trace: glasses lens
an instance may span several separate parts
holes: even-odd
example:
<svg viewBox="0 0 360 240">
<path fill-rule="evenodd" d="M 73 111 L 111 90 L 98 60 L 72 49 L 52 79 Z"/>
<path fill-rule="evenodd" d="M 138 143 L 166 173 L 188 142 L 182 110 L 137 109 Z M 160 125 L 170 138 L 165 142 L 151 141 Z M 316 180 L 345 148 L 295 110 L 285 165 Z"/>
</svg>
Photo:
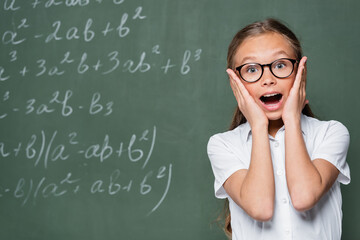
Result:
<svg viewBox="0 0 360 240">
<path fill-rule="evenodd" d="M 277 77 L 282 78 L 288 77 L 292 72 L 293 70 L 293 64 L 290 60 L 286 59 L 280 59 L 276 61 L 271 65 L 271 66 L 273 74 Z"/>
<path fill-rule="evenodd" d="M 252 64 L 247 64 L 242 67 L 240 72 L 241 76 L 245 81 L 252 82 L 257 81 L 260 77 L 262 73 L 262 69 L 260 65 L 259 64 L 255 64 L 251 63 Z"/>
</svg>

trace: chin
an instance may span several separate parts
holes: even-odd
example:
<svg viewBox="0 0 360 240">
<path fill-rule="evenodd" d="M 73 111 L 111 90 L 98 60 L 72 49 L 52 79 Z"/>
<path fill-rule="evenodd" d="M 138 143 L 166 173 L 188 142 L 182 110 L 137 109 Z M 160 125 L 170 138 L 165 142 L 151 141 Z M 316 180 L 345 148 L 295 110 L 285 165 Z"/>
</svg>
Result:
<svg viewBox="0 0 360 240">
<path fill-rule="evenodd" d="M 268 116 L 269 121 L 275 121 L 282 120 L 282 112 L 269 112 L 271 113 L 266 113 L 267 118 Z"/>
</svg>

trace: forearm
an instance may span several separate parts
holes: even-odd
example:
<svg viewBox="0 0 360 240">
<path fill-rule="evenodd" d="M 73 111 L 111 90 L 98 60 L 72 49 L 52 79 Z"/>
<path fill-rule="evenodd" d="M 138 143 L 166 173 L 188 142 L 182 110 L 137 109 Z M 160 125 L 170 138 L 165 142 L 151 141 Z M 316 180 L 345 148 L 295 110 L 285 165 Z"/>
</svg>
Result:
<svg viewBox="0 0 360 240">
<path fill-rule="evenodd" d="M 249 215 L 255 218 L 263 218 L 267 220 L 272 217 L 274 205 L 275 188 L 273 171 L 267 125 L 261 127 L 252 129 L 252 148 L 250 165 L 241 187 L 240 196 L 242 206 L 247 211 Z"/>
<path fill-rule="evenodd" d="M 293 121 L 285 125 L 285 161 L 286 175 L 288 188 L 293 205 L 296 209 L 301 211 L 309 209 L 313 207 L 315 203 L 319 200 L 321 191 L 323 185 L 320 173 L 309 157 L 301 130 L 300 121 Z"/>
</svg>

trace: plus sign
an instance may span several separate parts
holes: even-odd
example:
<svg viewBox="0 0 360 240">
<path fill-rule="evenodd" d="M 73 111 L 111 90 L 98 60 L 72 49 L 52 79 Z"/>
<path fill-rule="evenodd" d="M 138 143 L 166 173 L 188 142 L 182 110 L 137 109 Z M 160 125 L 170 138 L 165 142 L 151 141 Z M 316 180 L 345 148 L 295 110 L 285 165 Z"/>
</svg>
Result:
<svg viewBox="0 0 360 240">
<path fill-rule="evenodd" d="M 25 65 L 23 68 L 19 73 L 24 77 L 25 75 L 28 71 L 27 67 Z"/>
<path fill-rule="evenodd" d="M 110 28 L 110 23 L 108 22 L 106 26 L 106 29 L 102 31 L 103 35 L 106 36 L 108 32 L 112 31 L 113 29 L 114 28 Z"/>
<path fill-rule="evenodd" d="M 165 75 L 168 71 L 168 69 L 175 66 L 174 64 L 170 64 L 170 58 L 169 60 L 168 58 L 167 63 L 166 65 L 161 67 L 161 69 L 164 69 L 164 73 Z"/>
<path fill-rule="evenodd" d="M 100 65 L 100 60 L 98 60 L 95 66 L 94 64 L 93 67 L 95 70 L 96 71 L 98 71 L 99 67 L 103 66 L 102 65 L 101 63 Z"/>
</svg>

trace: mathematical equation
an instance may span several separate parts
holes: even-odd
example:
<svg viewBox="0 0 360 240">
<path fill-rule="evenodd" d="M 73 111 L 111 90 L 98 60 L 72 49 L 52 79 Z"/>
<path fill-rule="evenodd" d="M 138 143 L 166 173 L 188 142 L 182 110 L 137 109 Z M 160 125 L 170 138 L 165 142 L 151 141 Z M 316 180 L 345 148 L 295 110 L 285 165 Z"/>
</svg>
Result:
<svg viewBox="0 0 360 240">
<path fill-rule="evenodd" d="M 27 6 L 24 7 L 29 7 L 29 5 L 31 5 L 33 9 L 41 7 L 46 8 L 50 8 L 59 6 L 74 7 L 85 7 L 95 3 L 100 4 L 104 1 L 102 0 L 47 0 L 43 1 L 39 0 L 33 0 L 32 2 L 30 1 L 26 1 Z M 5 0 L 4 3 L 2 10 L 7 11 L 17 11 L 21 9 L 23 7 L 19 4 L 24 3 L 24 1 L 16 0 Z M 112 1 L 107 1 L 115 5 L 119 5 L 125 2 L 125 0 L 110 0 Z"/>
<path fill-rule="evenodd" d="M 83 110 L 90 115 L 99 115 L 108 116 L 113 113 L 114 102 L 112 101 L 105 102 L 101 100 L 101 94 L 98 92 L 93 93 L 91 98 L 86 106 L 82 105 L 78 105 L 76 106 L 70 105 L 70 101 L 73 95 L 73 91 L 69 89 L 64 92 L 56 91 L 51 96 L 46 103 L 40 103 L 37 99 L 33 98 L 26 100 L 22 106 L 9 106 L 12 113 L 19 112 L 24 112 L 25 115 L 33 114 L 40 115 L 50 114 L 59 111 L 61 116 L 66 117 L 70 116 L 72 114 L 77 110 Z M 2 101 L 5 105 L 11 99 L 11 95 L 9 91 L 7 91 L 3 94 Z M 0 113 L 0 119 L 3 119 L 9 116 L 9 113 L 2 110 Z"/>
<path fill-rule="evenodd" d="M 87 19 L 82 27 L 70 26 L 65 29 L 63 29 L 61 20 L 57 20 L 50 24 L 49 29 L 46 33 L 34 33 L 30 39 L 37 40 L 41 40 L 45 43 L 49 43 L 53 41 L 70 40 L 82 40 L 86 42 L 92 42 L 97 36 L 108 37 L 114 34 L 119 38 L 123 38 L 129 35 L 131 30 L 127 25 L 129 21 L 129 17 L 133 21 L 146 19 L 146 15 L 142 15 L 143 8 L 140 6 L 135 9 L 133 14 L 131 16 L 126 12 L 123 13 L 120 19 L 120 23 L 117 25 L 112 22 L 106 22 L 101 30 L 98 32 L 94 30 L 94 21 L 91 17 Z M 29 39 L 27 30 L 31 29 L 31 24 L 27 18 L 23 18 L 16 22 L 11 23 L 16 26 L 14 31 L 14 26 L 7 26 L 10 28 L 1 33 L 2 45 L 17 45 L 26 43 Z M 116 18 L 115 22 L 119 22 Z"/>
<path fill-rule="evenodd" d="M 156 141 L 156 125 L 151 131 L 148 128 L 138 135 L 132 134 L 129 140 L 125 145 L 123 141 L 110 144 L 110 136 L 106 133 L 101 143 L 85 144 L 78 141 L 81 136 L 76 132 L 71 132 L 66 136 L 62 136 L 62 140 L 58 140 L 59 136 L 58 130 L 49 135 L 45 131 L 41 131 L 40 135 L 32 134 L 26 142 L 19 141 L 14 148 L 4 142 L 0 142 L 0 155 L 1 163 L 5 164 L 9 161 L 22 160 L 28 162 L 29 160 L 33 161 L 33 167 L 43 169 L 54 169 L 56 163 L 61 161 L 61 163 L 67 162 L 70 166 L 80 168 L 83 172 L 92 162 L 88 162 L 95 160 L 100 164 L 109 163 L 109 160 L 121 167 L 113 170 L 109 176 L 101 179 L 86 179 L 80 176 L 75 177 L 71 171 L 67 173 L 65 177 L 56 182 L 50 180 L 46 177 L 37 177 L 37 180 L 33 179 L 20 178 L 16 184 L 9 183 L 12 187 L 4 186 L 4 183 L 0 183 L 0 199 L 7 196 L 16 198 L 21 200 L 22 207 L 31 200 L 36 204 L 36 199 L 41 198 L 60 197 L 69 194 L 78 194 L 79 191 L 85 191 L 91 194 L 103 194 L 114 195 L 132 191 L 138 193 L 142 196 L 150 193 L 153 187 L 158 188 L 160 185 L 165 187 L 162 195 L 149 214 L 157 209 L 164 200 L 170 187 L 172 171 L 172 164 L 161 166 L 158 169 L 145 172 L 146 167 L 151 157 Z M 122 171 L 121 166 L 129 169 L 129 164 L 135 165 L 139 169 L 133 177 L 128 170 Z M 82 146 L 75 150 L 73 148 L 78 146 Z M 140 175 L 138 171 L 141 170 Z"/>
<path fill-rule="evenodd" d="M 2 23 L 0 30 L 1 61 L 0 66 L 0 119 L 2 123 L 0 131 L 10 131 L 0 136 L 0 168 L 5 177 L 0 183 L 0 201 L 7 203 L 16 200 L 22 206 L 35 205 L 42 200 L 60 198 L 75 195 L 81 198 L 95 195 L 137 198 L 153 204 L 147 215 L 158 209 L 165 199 L 171 186 L 173 164 L 160 157 L 156 162 L 151 159 L 155 147 L 157 126 L 123 137 L 115 132 L 128 131 L 130 126 L 115 125 L 105 126 L 105 122 L 119 123 L 119 102 L 113 102 L 114 97 L 109 94 L 117 81 L 125 81 L 130 74 L 147 76 L 139 79 L 151 79 L 160 75 L 176 76 L 176 79 L 189 75 L 197 68 L 203 58 L 203 49 L 199 46 L 187 46 L 180 40 L 176 40 L 179 44 L 172 42 L 173 34 L 159 36 L 156 13 L 132 1 L 122 0 L 32 0 L 28 1 L 14 0 L 2 0 L 0 4 L 0 12 Z M 73 114 L 89 120 L 86 134 L 81 132 L 79 124 L 67 125 Z M 132 104 L 131 94 L 121 96 L 123 92 L 132 92 L 125 82 L 121 93 L 117 93 L 116 98 Z M 50 130 L 43 126 L 37 133 L 32 130 L 34 125 L 38 126 L 46 121 Z M 55 116 L 61 118 L 48 125 L 48 119 Z M 98 133 L 104 127 L 113 131 Z M 101 173 L 96 172 L 94 164 L 102 169 Z M 35 116 L 38 122 L 32 123 L 30 119 Z M 18 131 L 18 124 L 26 127 Z M 175 31 L 180 36 L 185 34 Z M 74 86 L 82 91 L 76 91 Z"/>
<path fill-rule="evenodd" d="M 70 51 L 58 52 L 55 56 L 63 56 L 57 60 L 52 53 L 50 58 L 45 56 L 29 61 L 27 56 L 21 56 L 23 50 L 18 50 L 19 46 L 26 44 L 26 45 L 31 46 L 40 42 L 45 47 L 52 43 L 58 46 L 67 46 L 61 42 L 68 41 L 79 41 L 87 43 L 96 41 L 97 48 L 101 45 L 107 45 L 108 39 L 118 38 L 124 39 L 132 32 L 131 29 L 136 27 L 140 28 L 148 17 L 144 12 L 143 6 L 139 6 L 134 9 L 117 15 L 119 19 L 112 17 L 110 21 L 103 20 L 97 24 L 97 17 L 93 18 L 89 17 L 83 20 L 75 26 L 71 26 L 72 22 L 65 24 L 63 20 L 56 20 L 51 23 L 32 20 L 25 16 L 24 17 L 15 15 L 10 24 L 4 25 L 6 29 L 0 30 L 1 44 L 7 47 L 8 64 L 4 64 L 0 65 L 0 82 L 13 78 L 26 77 L 39 77 L 44 76 L 49 77 L 67 75 L 76 73 L 81 75 L 87 73 L 91 74 L 97 73 L 101 76 L 116 72 L 134 73 L 138 72 L 143 73 L 156 69 L 164 74 L 174 70 L 182 75 L 188 74 L 191 70 L 191 66 L 201 59 L 202 48 L 183 49 L 180 57 L 173 58 L 165 56 L 170 53 L 162 51 L 159 44 L 154 44 L 152 49 L 138 50 L 137 56 L 126 56 L 122 51 L 115 49 L 106 53 L 102 58 L 97 54 L 87 51 L 85 45 L 82 43 L 75 53 Z M 69 7 L 79 6 L 80 7 L 87 7 L 91 1 L 69 0 L 62 1 L 58 0 L 50 0 L 48 1 L 34 1 L 32 5 L 34 9 L 43 4 L 45 8 L 65 5 Z M 4 2 L 3 8 L 4 12 L 17 12 L 21 8 L 20 3 L 15 0 L 8 0 Z M 152 59 L 152 62 L 148 62 L 147 57 L 151 54 L 159 55 L 158 59 Z M 119 47 L 128 44 L 133 44 L 133 42 L 119 42 Z M 122 4 L 125 1 L 114 1 L 115 6 Z M 101 5 L 103 1 L 94 1 Z M 40 28 L 42 32 L 37 32 Z M 84 47 L 83 51 L 79 50 Z M 50 51 L 54 51 L 52 47 Z"/>
<path fill-rule="evenodd" d="M 33 160 L 34 167 L 39 166 L 40 162 L 42 162 L 42 166 L 46 169 L 50 163 L 55 163 L 58 161 L 71 161 L 71 159 L 79 159 L 79 158 L 87 160 L 95 159 L 102 163 L 113 156 L 113 160 L 119 161 L 124 152 L 131 163 L 142 163 L 142 169 L 144 169 L 148 163 L 154 147 L 156 139 L 156 127 L 155 125 L 151 132 L 147 129 L 141 133 L 140 137 L 133 133 L 128 142 L 127 146 L 125 146 L 124 141 L 117 142 L 112 145 L 110 143 L 110 137 L 107 133 L 101 138 L 101 143 L 88 144 L 79 142 L 78 138 L 82 137 L 76 132 L 72 132 L 65 136 L 60 136 L 61 140 L 65 138 L 65 142 L 57 143 L 59 136 L 57 131 L 53 131 L 51 135 L 42 130 L 40 136 L 36 134 L 32 134 L 26 142 L 19 141 L 15 146 L 7 146 L 5 142 L 0 142 L 0 156 L 3 162 L 8 158 L 13 160 L 20 156 L 25 156 L 26 161 Z M 143 149 L 144 148 L 148 149 L 147 155 Z M 77 156 L 73 158 L 72 154 L 76 154 Z M 84 162 L 85 167 L 88 162 Z M 146 147 L 147 142 L 150 146 Z M 77 149 L 78 145 L 82 148 Z M 141 148 L 137 146 L 143 146 Z"/>
<path fill-rule="evenodd" d="M 13 186 L 4 186 L 4 182 L 0 184 L 0 201 L 5 198 L 10 198 L 12 197 L 18 200 L 23 207 L 30 202 L 35 206 L 38 198 L 46 199 L 57 198 L 72 194 L 76 195 L 83 191 L 85 194 L 96 195 L 102 194 L 103 195 L 114 196 L 132 193 L 141 197 L 148 195 L 154 188 L 158 193 L 160 187 L 163 187 L 164 189 L 151 210 L 146 214 L 149 215 L 157 209 L 158 209 L 166 197 L 170 188 L 172 176 L 172 163 L 167 166 L 161 166 L 157 169 L 148 171 L 145 175 L 136 174 L 138 176 L 131 178 L 127 176 L 126 171 L 122 171 L 118 169 L 113 170 L 109 176 L 94 180 L 85 179 L 80 177 L 74 177 L 72 173 L 68 172 L 64 178 L 56 182 L 50 180 L 46 177 L 40 177 L 40 179 L 32 179 L 20 178 L 15 185 L 11 184 L 8 184 Z"/>
<path fill-rule="evenodd" d="M 170 57 L 165 60 L 162 56 L 158 59 L 162 63 L 150 63 L 146 61 L 147 54 L 144 50 L 136 60 L 130 59 L 121 60 L 121 54 L 117 51 L 109 52 L 106 57 L 102 59 L 94 57 L 86 52 L 82 53 L 81 56 L 72 56 L 70 51 L 65 52 L 62 58 L 55 64 L 51 63 L 47 60 L 43 58 L 38 59 L 34 62 L 38 66 L 31 70 L 27 65 L 19 66 L 15 61 L 18 59 L 16 50 L 13 50 L 8 54 L 10 62 L 14 62 L 15 67 L 10 64 L 8 65 L 12 69 L 18 67 L 17 71 L 11 73 L 5 69 L 5 67 L 0 66 L 0 82 L 8 80 L 13 76 L 16 78 L 23 77 L 39 77 L 44 76 L 48 77 L 61 76 L 66 74 L 66 70 L 68 66 L 73 67 L 68 73 L 73 76 L 74 73 L 81 75 L 87 73 L 98 73 L 103 76 L 117 71 L 126 72 L 133 74 L 138 72 L 145 73 L 149 71 L 153 68 L 158 70 L 165 74 L 175 68 L 181 75 L 185 75 L 189 73 L 191 69 L 191 65 L 200 60 L 202 51 L 201 49 L 196 49 L 195 51 L 185 50 L 181 58 L 177 59 L 176 65 Z M 152 49 L 151 54 L 160 55 L 160 45 L 155 45 Z"/>
</svg>

